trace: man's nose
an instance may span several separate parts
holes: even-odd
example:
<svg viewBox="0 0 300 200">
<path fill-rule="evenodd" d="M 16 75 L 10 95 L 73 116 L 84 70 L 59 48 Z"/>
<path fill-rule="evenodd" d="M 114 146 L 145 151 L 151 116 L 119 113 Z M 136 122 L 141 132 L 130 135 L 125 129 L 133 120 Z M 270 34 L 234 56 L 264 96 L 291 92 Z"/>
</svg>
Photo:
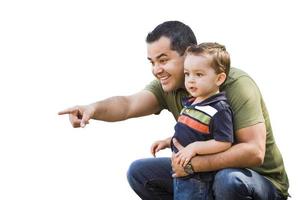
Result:
<svg viewBox="0 0 300 200">
<path fill-rule="evenodd" d="M 153 72 L 154 74 L 158 74 L 163 72 L 163 68 L 158 64 L 154 64 L 156 65 L 153 65 Z"/>
</svg>

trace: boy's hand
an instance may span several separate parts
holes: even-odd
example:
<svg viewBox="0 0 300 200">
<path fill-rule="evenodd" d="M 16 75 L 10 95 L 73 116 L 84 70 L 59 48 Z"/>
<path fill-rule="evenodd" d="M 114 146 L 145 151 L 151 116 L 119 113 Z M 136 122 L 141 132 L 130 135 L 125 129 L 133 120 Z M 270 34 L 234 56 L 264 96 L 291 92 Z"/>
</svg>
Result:
<svg viewBox="0 0 300 200">
<path fill-rule="evenodd" d="M 183 167 L 185 167 L 191 159 L 192 158 L 196 155 L 196 150 L 195 152 L 196 146 L 195 148 L 196 143 L 192 143 L 190 144 L 178 151 L 175 155 L 177 163 L 178 164 L 182 166 Z"/>
<path fill-rule="evenodd" d="M 182 166 L 177 164 L 177 158 L 175 157 L 175 153 L 172 153 L 172 159 L 171 157 L 172 164 L 171 162 L 172 166 L 172 170 L 173 172 L 172 177 L 175 178 L 187 176 L 189 174 L 187 174 Z"/>
<path fill-rule="evenodd" d="M 175 153 L 172 153 L 172 159 L 171 157 L 172 164 L 171 162 L 172 166 L 172 170 L 173 172 L 172 176 L 173 178 L 178 177 L 183 177 L 189 175 L 185 172 L 184 167 L 180 166 L 182 165 L 177 164 L 178 162 L 178 158 L 176 158 Z M 174 146 L 180 151 L 185 148 L 174 138 L 173 141 Z"/>
<path fill-rule="evenodd" d="M 58 115 L 60 115 L 69 114 L 69 118 L 70 122 L 74 128 L 80 127 L 84 128 L 86 124 L 89 124 L 89 121 L 92 117 L 94 113 L 94 109 L 93 107 L 88 105 L 89 106 L 76 106 L 59 112 Z"/>
<path fill-rule="evenodd" d="M 151 146 L 151 150 L 150 150 L 152 155 L 155 157 L 157 156 L 155 154 L 159 151 L 164 149 L 170 147 L 170 144 L 169 139 L 164 139 L 166 140 L 161 140 L 154 142 Z"/>
</svg>

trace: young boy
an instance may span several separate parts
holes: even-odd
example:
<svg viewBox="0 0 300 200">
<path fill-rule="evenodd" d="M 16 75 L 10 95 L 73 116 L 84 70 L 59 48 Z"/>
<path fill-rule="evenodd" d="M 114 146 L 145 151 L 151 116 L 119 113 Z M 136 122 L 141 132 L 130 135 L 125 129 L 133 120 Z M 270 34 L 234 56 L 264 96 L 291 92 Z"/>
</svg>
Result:
<svg viewBox="0 0 300 200">
<path fill-rule="evenodd" d="M 171 147 L 179 164 L 182 165 L 189 176 L 184 178 L 174 178 L 174 199 L 212 199 L 212 194 L 211 189 L 213 178 L 213 172 L 201 173 L 194 173 L 190 162 L 191 158 L 197 155 L 213 154 L 227 150 L 233 142 L 233 135 L 232 112 L 225 96 L 225 92 L 219 92 L 219 88 L 225 81 L 229 71 L 230 65 L 230 58 L 224 46 L 216 43 L 204 43 L 189 47 L 186 51 L 186 57 L 184 63 L 185 87 L 191 96 L 183 101 L 184 108 L 182 110 L 175 126 L 175 133 L 173 138 L 179 141 L 185 148 L 179 151 L 177 150 L 172 141 L 169 144 L 162 140 L 154 143 L 151 148 L 153 155 L 160 150 L 167 147 Z"/>
</svg>

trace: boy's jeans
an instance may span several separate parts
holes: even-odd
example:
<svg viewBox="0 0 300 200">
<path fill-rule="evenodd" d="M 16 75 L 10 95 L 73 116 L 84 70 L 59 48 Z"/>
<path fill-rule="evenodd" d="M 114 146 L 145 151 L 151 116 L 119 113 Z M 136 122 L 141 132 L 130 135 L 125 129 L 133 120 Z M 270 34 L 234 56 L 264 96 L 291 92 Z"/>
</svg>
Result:
<svg viewBox="0 0 300 200">
<path fill-rule="evenodd" d="M 247 200 L 251 199 L 262 200 L 281 200 L 286 198 L 281 197 L 272 184 L 266 178 L 249 169 L 238 169 L 230 168 L 221 170 L 216 173 L 213 185 L 214 200 Z M 142 159 L 134 161 L 129 168 L 127 175 L 128 181 L 133 190 L 144 200 L 173 200 L 173 179 L 171 175 L 171 162 L 170 158 L 149 158 L 147 159 Z"/>
<path fill-rule="evenodd" d="M 173 181 L 174 187 L 174 200 L 186 200 L 184 199 L 191 200 L 213 200 L 212 191 L 212 186 L 214 179 L 214 174 L 216 173 L 197 173 L 190 177 L 174 178 L 174 183 Z"/>
</svg>

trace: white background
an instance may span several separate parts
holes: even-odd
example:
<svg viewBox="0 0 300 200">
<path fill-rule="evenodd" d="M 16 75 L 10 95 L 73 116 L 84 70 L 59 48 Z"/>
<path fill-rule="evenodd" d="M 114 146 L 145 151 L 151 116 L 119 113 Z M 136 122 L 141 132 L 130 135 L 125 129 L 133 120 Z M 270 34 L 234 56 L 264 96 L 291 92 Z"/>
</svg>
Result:
<svg viewBox="0 0 300 200">
<path fill-rule="evenodd" d="M 175 122 L 170 114 L 165 111 L 159 116 L 152 116 L 115 123 L 98 122 L 94 121 L 84 129 L 73 129 L 68 122 L 68 116 L 58 116 L 57 112 L 73 105 L 90 103 L 114 95 L 126 95 L 142 90 L 147 83 L 153 79 L 146 56 L 145 37 L 155 26 L 167 20 L 179 20 L 189 25 L 194 31 L 199 42 L 215 41 L 226 45 L 232 59 L 232 65 L 248 72 L 256 81 L 264 95 L 271 117 L 275 137 L 282 153 L 290 180 L 290 192 L 294 199 L 300 199 L 297 189 L 300 183 L 299 171 L 296 163 L 299 158 L 299 110 L 298 102 L 300 33 L 298 28 L 300 16 L 296 1 L 151 1 L 78 1 L 57 0 L 49 1 L 11 1 L 0 1 L 0 93 L 0 199 L 64 200 L 123 199 L 138 199 L 127 183 L 126 176 L 127 168 L 133 160 L 150 156 L 149 148 L 153 141 L 172 135 Z M 159 156 L 169 155 L 169 150 L 159 153 Z"/>
</svg>

